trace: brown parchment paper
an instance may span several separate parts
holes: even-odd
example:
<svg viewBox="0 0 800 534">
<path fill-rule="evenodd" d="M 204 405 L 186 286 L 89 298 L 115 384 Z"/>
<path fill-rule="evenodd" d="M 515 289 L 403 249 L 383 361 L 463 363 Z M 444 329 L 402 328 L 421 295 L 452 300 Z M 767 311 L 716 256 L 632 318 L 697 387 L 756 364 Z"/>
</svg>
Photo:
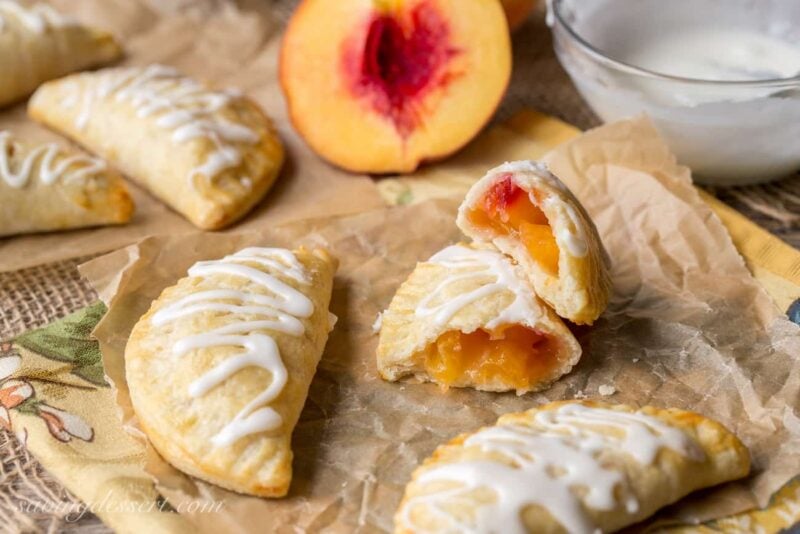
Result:
<svg viewBox="0 0 800 534">
<path fill-rule="evenodd" d="M 278 181 L 262 202 L 244 220 L 226 231 L 245 231 L 287 221 L 327 215 L 353 213 L 383 205 L 375 186 L 366 176 L 347 174 L 326 164 L 311 152 L 290 126 L 277 75 L 277 65 L 280 40 L 279 25 L 269 0 L 192 0 L 188 2 L 177 0 L 51 0 L 57 8 L 86 22 L 114 32 L 122 42 L 126 53 L 122 65 L 142 65 L 157 62 L 175 66 L 185 73 L 221 88 L 236 87 L 258 102 L 275 123 L 287 150 L 287 160 Z M 129 225 L 14 237 L 0 239 L 0 271 L 13 270 L 37 264 L 112 250 L 130 244 L 147 235 L 195 232 L 197 228 L 142 189 L 128 181 L 136 206 L 134 218 Z M 55 141 L 66 144 L 70 141 L 28 120 L 23 103 L 0 112 L 0 130 L 8 129 L 33 142 Z"/>
<path fill-rule="evenodd" d="M 692 496 L 660 516 L 694 521 L 725 515 L 765 503 L 769 495 L 800 470 L 800 330 L 783 317 L 748 272 L 723 227 L 690 184 L 689 171 L 677 165 L 648 120 L 640 119 L 601 127 L 555 150 L 546 157 L 553 169 L 579 197 L 596 222 L 612 260 L 615 287 L 611 305 L 598 323 L 578 336 L 586 352 L 574 371 L 545 392 L 520 396 L 452 389 L 446 392 L 431 384 L 385 383 L 375 369 L 376 338 L 370 326 L 416 263 L 461 238 L 453 222 L 459 199 L 441 200 L 342 217 L 315 219 L 248 234 L 171 236 L 152 238 L 84 265 L 82 270 L 110 307 L 95 333 L 101 343 L 107 373 L 118 389 L 119 403 L 126 424 L 135 427 L 124 376 L 123 350 L 129 331 L 154 298 L 199 259 L 216 258 L 247 245 L 295 246 L 301 243 L 327 246 L 340 260 L 331 308 L 341 318 L 330 338 L 293 439 L 295 474 L 289 497 L 276 501 L 238 495 L 182 475 L 153 453 L 148 468 L 171 503 L 225 501 L 221 513 L 187 514 L 200 530 L 211 532 L 384 532 L 392 529 L 392 516 L 412 470 L 441 443 L 458 434 L 493 422 L 500 414 L 527 409 L 550 400 L 599 396 L 601 385 L 616 390 L 606 400 L 690 409 L 720 420 L 743 439 L 753 455 L 753 473 L 751 478 Z"/>
</svg>

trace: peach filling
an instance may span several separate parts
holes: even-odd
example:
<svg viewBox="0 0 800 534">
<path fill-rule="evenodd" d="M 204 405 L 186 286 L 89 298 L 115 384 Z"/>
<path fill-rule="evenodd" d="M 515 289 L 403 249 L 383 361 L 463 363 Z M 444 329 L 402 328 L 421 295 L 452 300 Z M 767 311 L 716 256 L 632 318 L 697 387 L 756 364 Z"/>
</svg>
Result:
<svg viewBox="0 0 800 534">
<path fill-rule="evenodd" d="M 531 329 L 516 324 L 493 332 L 480 329 L 468 334 L 457 331 L 446 332 L 422 351 L 425 368 L 429 375 L 439 383 L 447 386 L 466 382 L 477 385 L 486 384 L 499 380 L 517 389 L 528 389 L 549 375 L 558 358 L 558 343 L 556 339 Z"/>
<path fill-rule="evenodd" d="M 514 183 L 510 173 L 503 176 L 501 180 L 489 190 L 482 200 L 480 206 L 470 212 L 469 217 L 472 223 L 478 226 L 491 229 L 504 235 L 511 235 L 521 240 L 530 255 L 549 275 L 558 276 L 559 249 L 547 218 L 542 210 L 532 202 L 528 194 Z"/>
</svg>

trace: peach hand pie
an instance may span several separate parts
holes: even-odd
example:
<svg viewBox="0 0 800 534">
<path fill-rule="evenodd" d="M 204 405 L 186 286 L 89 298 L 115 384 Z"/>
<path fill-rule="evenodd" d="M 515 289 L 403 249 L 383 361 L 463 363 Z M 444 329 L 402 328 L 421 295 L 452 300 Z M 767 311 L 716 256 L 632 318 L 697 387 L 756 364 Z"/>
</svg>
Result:
<svg viewBox="0 0 800 534">
<path fill-rule="evenodd" d="M 133 204 L 121 177 L 101 160 L 89 157 L 74 150 L 65 149 L 54 143 L 31 145 L 16 140 L 9 131 L 0 131 L 0 198 L 3 204 L 0 214 L 0 236 L 24 233 L 60 230 L 90 226 L 125 223 L 129 220 L 133 211 Z"/>
<path fill-rule="evenodd" d="M 266 497 L 283 497 L 288 491 L 292 473 L 291 434 L 298 420 L 335 317 L 328 310 L 337 262 L 324 250 L 248 248 L 220 260 L 199 262 L 174 286 L 166 289 L 132 330 L 125 352 L 126 375 L 132 403 L 140 424 L 153 446 L 168 462 L 184 472 L 235 491 Z"/>
<path fill-rule="evenodd" d="M 457 224 L 465 234 L 476 241 L 493 243 L 498 249 L 514 258 L 524 269 L 539 296 L 553 308 L 559 316 L 579 324 L 592 324 L 604 310 L 610 297 L 611 287 L 608 258 L 595 226 L 579 202 L 560 180 L 551 173 L 543 163 L 525 161 L 505 164 L 492 170 L 471 188 L 459 210 Z"/>
<path fill-rule="evenodd" d="M 490 247 L 456 245 L 444 249 L 416 268 L 405 283 L 400 286 L 388 309 L 382 314 L 378 353 L 378 368 L 383 378 L 392 381 L 408 376 L 446 386 L 471 387 L 486 391 L 515 391 L 519 394 L 542 389 L 569 371 L 580 359 L 580 346 L 561 320 L 536 296 L 532 287 L 511 259 Z"/>
<path fill-rule="evenodd" d="M 469 532 L 474 534 L 500 532 L 508 534 L 558 533 L 589 534 L 615 531 L 644 520 L 660 508 L 676 501 L 693 491 L 747 476 L 750 466 L 749 453 L 742 443 L 720 424 L 701 415 L 676 409 L 640 408 L 591 402 L 555 402 L 526 412 L 503 415 L 495 425 L 456 438 L 440 448 L 414 472 L 395 517 L 396 534 Z"/>
<path fill-rule="evenodd" d="M 0 108 L 28 96 L 43 82 L 80 70 L 108 63 L 121 56 L 122 50 L 111 34 L 82 25 L 78 21 L 63 15 L 44 3 L 39 3 L 29 7 L 13 0 L 0 0 L 0 86 Z"/>
<path fill-rule="evenodd" d="M 38 89 L 30 101 L 28 110 L 31 117 L 68 136 L 111 161 L 125 174 L 145 187 L 154 195 L 202 229 L 219 229 L 238 220 L 260 201 L 275 181 L 284 158 L 283 147 L 270 121 L 255 103 L 234 91 L 214 91 L 166 66 L 151 65 L 146 67 L 117 68 L 78 74 L 47 83 Z"/>
</svg>

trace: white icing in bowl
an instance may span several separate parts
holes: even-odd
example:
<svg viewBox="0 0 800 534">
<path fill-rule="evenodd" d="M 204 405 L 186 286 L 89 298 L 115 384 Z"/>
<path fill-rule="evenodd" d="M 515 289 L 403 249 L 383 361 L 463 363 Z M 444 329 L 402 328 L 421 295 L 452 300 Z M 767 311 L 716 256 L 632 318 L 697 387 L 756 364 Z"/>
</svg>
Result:
<svg viewBox="0 0 800 534">
<path fill-rule="evenodd" d="M 583 96 L 602 119 L 609 122 L 644 112 L 650 115 L 681 163 L 692 168 L 696 181 L 721 185 L 735 185 L 760 182 L 787 176 L 800 168 L 800 2 L 789 0 L 636 0 L 553 0 L 552 8 L 556 53 Z"/>
</svg>

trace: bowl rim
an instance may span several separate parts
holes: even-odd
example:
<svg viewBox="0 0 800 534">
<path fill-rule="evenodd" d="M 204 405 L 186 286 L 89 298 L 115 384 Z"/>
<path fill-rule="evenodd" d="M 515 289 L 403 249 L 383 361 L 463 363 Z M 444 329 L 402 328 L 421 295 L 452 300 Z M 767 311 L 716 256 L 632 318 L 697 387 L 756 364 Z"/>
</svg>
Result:
<svg viewBox="0 0 800 534">
<path fill-rule="evenodd" d="M 718 80 L 686 77 L 667 74 L 641 67 L 612 57 L 599 49 L 581 36 L 577 31 L 564 17 L 561 8 L 567 0 L 548 0 L 548 9 L 552 15 L 551 21 L 555 25 L 563 27 L 575 43 L 585 52 L 596 60 L 608 66 L 627 73 L 658 80 L 664 80 L 689 84 L 704 85 L 712 85 L 724 87 L 737 87 L 760 88 L 764 87 L 779 88 L 792 88 L 800 85 L 800 74 L 786 78 L 776 78 L 760 80 Z"/>
</svg>

